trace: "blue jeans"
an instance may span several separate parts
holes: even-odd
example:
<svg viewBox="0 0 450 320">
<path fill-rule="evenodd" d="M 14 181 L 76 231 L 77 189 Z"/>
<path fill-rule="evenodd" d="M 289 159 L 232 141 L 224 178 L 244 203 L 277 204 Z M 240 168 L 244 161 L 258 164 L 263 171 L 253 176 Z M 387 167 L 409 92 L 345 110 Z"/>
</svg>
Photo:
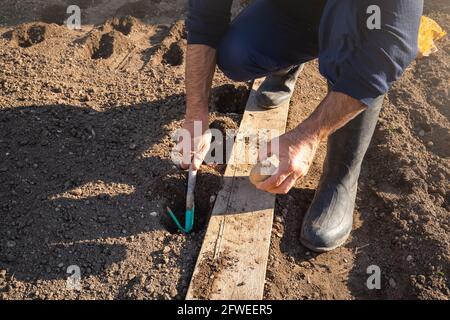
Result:
<svg viewBox="0 0 450 320">
<path fill-rule="evenodd" d="M 218 46 L 217 57 L 218 66 L 226 76 L 236 81 L 245 81 L 265 76 L 274 72 L 309 61 L 317 57 L 318 53 L 318 40 L 320 17 L 313 19 L 308 16 L 314 1 L 305 1 L 305 10 L 287 10 L 281 6 L 277 5 L 276 1 L 266 0 L 257 0 L 239 14 L 234 20 Z M 321 10 L 316 8 L 313 10 Z"/>
</svg>

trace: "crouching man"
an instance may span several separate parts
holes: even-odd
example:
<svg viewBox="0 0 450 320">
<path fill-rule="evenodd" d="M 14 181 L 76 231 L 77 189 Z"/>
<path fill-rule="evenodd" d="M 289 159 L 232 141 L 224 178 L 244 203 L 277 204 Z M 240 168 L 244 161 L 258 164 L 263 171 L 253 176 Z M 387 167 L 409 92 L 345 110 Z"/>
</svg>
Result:
<svg viewBox="0 0 450 320">
<path fill-rule="evenodd" d="M 257 102 L 261 108 L 273 108 L 290 99 L 303 64 L 318 57 L 321 74 L 329 81 L 329 93 L 310 116 L 293 130 L 280 136 L 278 155 L 280 163 L 277 173 L 257 186 L 261 190 L 278 194 L 285 194 L 293 187 L 296 181 L 307 173 L 321 140 L 328 139 L 328 148 L 323 173 L 313 201 L 304 218 L 300 242 L 310 249 L 319 252 L 330 251 L 343 244 L 352 230 L 353 214 L 361 165 L 375 128 L 384 96 L 394 81 L 400 77 L 405 69 L 416 56 L 419 24 L 423 6 L 423 0 L 256 0 L 230 23 L 230 11 L 232 0 L 190 0 L 187 20 L 188 44 L 186 63 L 186 86 L 187 104 L 184 128 L 190 131 L 192 139 L 191 150 L 183 150 L 191 161 L 182 165 L 199 168 L 209 148 L 211 136 L 208 132 L 208 101 L 216 65 L 230 78 L 236 81 L 244 81 L 267 76 L 257 92 Z M 202 122 L 202 134 L 194 136 L 194 122 Z"/>
</svg>

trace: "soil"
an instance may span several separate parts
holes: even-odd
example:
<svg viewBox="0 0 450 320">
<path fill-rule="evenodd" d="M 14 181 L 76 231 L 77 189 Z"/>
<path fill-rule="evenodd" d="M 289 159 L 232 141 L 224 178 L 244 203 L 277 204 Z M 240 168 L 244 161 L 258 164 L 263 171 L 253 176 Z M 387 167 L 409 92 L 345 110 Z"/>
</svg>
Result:
<svg viewBox="0 0 450 320">
<path fill-rule="evenodd" d="M 178 170 L 171 161 L 172 132 L 181 125 L 185 108 L 184 81 L 185 32 L 182 20 L 185 13 L 185 1 L 69 1 L 82 7 L 83 30 L 70 30 L 63 25 L 59 11 L 49 6 L 67 6 L 67 1 L 20 1 L 2 0 L 0 18 L 0 273 L 0 299 L 184 299 L 216 194 L 221 188 L 224 165 L 203 165 L 198 179 L 195 230 L 189 235 L 180 234 L 166 215 L 166 206 L 181 214 L 184 210 L 186 173 Z M 298 242 L 301 220 L 312 198 L 319 179 L 326 146 L 322 145 L 310 173 L 286 196 L 278 196 L 265 290 L 265 299 L 449 299 L 450 246 L 448 213 L 450 208 L 449 179 L 449 124 L 450 40 L 446 37 L 438 43 L 439 51 L 427 58 L 415 61 L 387 95 L 379 124 L 364 163 L 359 186 L 354 232 L 345 246 L 329 253 L 317 255 L 304 249 Z M 210 122 L 212 127 L 222 131 L 238 127 L 249 91 L 249 83 L 234 83 L 218 71 L 214 79 Z M 292 129 L 314 109 L 326 93 L 326 82 L 317 71 L 317 60 L 307 65 L 301 76 L 291 103 L 288 128 Z M 439 22 L 444 29 L 450 31 L 450 9 L 444 0 L 427 0 L 425 13 Z M 370 265 L 378 265 L 382 273 L 382 290 L 367 290 L 367 269 Z M 73 264 L 81 268 L 81 290 L 72 290 L 66 286 L 67 268 Z M 237 3 L 234 13 L 242 7 Z"/>
</svg>

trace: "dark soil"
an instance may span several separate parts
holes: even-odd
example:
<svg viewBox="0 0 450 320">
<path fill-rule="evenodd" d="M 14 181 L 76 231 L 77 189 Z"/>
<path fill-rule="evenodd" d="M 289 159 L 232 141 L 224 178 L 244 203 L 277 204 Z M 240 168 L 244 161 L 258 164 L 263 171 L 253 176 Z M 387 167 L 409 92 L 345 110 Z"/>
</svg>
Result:
<svg viewBox="0 0 450 320">
<path fill-rule="evenodd" d="M 186 42 L 182 41 L 177 41 L 179 42 L 172 43 L 167 51 L 163 56 L 163 61 L 168 64 L 172 66 L 178 66 L 183 64 L 186 45 Z"/>
<path fill-rule="evenodd" d="M 211 99 L 214 109 L 221 113 L 230 113 L 243 114 L 245 108 L 246 102 L 250 93 L 250 85 L 241 85 L 225 84 L 213 90 Z"/>
</svg>

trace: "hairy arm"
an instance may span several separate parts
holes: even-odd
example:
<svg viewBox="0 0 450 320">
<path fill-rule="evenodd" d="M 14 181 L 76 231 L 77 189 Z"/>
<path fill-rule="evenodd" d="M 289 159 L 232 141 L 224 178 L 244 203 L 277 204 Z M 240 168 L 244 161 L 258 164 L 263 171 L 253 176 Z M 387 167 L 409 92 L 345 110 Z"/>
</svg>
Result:
<svg viewBox="0 0 450 320">
<path fill-rule="evenodd" d="M 194 119 L 203 119 L 207 118 L 208 112 L 208 104 L 212 81 L 216 64 L 216 50 L 206 45 L 188 45 L 187 49 L 185 77 L 186 95 L 187 108 L 186 109 L 186 117 Z"/>
<path fill-rule="evenodd" d="M 182 161 L 181 168 L 187 169 L 191 163 L 194 169 L 198 169 L 201 165 L 205 156 L 209 149 L 211 137 L 208 131 L 208 104 L 216 63 L 216 50 L 206 45 L 193 44 L 187 46 L 185 78 L 186 94 L 186 115 L 183 128 L 189 132 L 191 138 L 189 142 L 185 141 L 179 141 L 178 147 L 182 154 Z M 199 129 L 195 130 L 194 129 L 196 123 Z"/>
<path fill-rule="evenodd" d="M 315 110 L 304 122 L 300 124 L 296 130 L 300 135 L 303 132 L 308 132 L 314 136 L 320 141 L 322 141 L 337 130 L 341 128 L 360 113 L 367 108 L 363 103 L 343 93 L 331 91 Z"/>
<path fill-rule="evenodd" d="M 269 145 L 269 153 L 260 155 L 261 160 L 273 154 L 277 154 L 279 161 L 279 166 L 277 172 L 268 179 L 257 184 L 257 188 L 269 192 L 279 194 L 285 194 L 294 186 L 296 181 L 307 173 L 312 163 L 320 142 L 328 138 L 328 136 L 346 124 L 367 108 L 367 107 L 359 101 L 345 94 L 337 92 L 330 92 L 322 102 L 308 118 L 293 130 L 279 137 L 278 150 L 272 150 Z"/>
</svg>

